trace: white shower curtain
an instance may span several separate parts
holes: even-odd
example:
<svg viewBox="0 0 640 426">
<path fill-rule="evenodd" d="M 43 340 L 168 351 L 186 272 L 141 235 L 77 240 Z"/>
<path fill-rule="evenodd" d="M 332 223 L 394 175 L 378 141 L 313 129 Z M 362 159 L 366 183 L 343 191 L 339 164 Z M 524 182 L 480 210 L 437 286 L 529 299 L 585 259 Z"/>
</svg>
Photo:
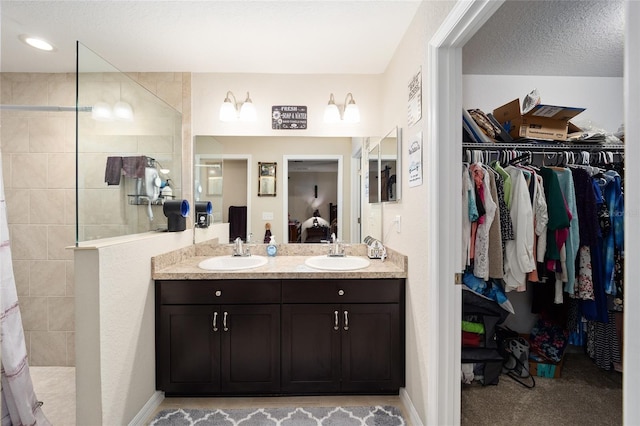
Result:
<svg viewBox="0 0 640 426">
<path fill-rule="evenodd" d="M 7 219 L 4 186 L 2 174 L 2 156 L 0 151 L 0 298 L 1 347 L 2 426 L 16 425 L 47 425 L 51 424 L 42 412 L 41 405 L 37 400 L 29 371 L 26 348 L 13 271 Z"/>
</svg>

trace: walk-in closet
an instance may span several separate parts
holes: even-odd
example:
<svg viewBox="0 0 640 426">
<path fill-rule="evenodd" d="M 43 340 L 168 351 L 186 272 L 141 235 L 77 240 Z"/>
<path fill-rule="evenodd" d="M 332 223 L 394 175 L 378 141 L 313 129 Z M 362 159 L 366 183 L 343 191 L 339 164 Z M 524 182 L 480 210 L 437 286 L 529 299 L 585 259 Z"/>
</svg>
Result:
<svg viewBox="0 0 640 426">
<path fill-rule="evenodd" d="M 463 130 L 461 173 L 462 236 L 460 256 L 462 288 L 461 373 L 461 424 L 539 424 L 551 421 L 555 424 L 620 424 L 622 420 L 622 381 L 625 365 L 622 358 L 624 297 L 624 226 L 625 148 L 624 141 L 622 59 L 612 47 L 606 58 L 595 54 L 607 34 L 616 33 L 622 24 L 622 2 L 507 1 L 463 49 L 463 105 L 466 111 L 477 109 L 496 133 L 483 129 L 475 115 L 473 121 L 485 139 L 478 141 L 468 127 Z M 533 93 L 538 97 L 533 104 L 581 109 L 571 118 L 566 135 L 558 139 L 522 137 L 508 127 L 520 124 L 500 121 L 496 109 L 516 99 L 524 117 L 528 96 Z M 581 40 L 578 52 L 572 52 L 573 34 L 588 34 L 598 27 L 599 41 Z M 590 42 L 594 50 L 588 61 L 584 54 Z M 603 27 L 603 19 L 616 28 Z"/>
</svg>

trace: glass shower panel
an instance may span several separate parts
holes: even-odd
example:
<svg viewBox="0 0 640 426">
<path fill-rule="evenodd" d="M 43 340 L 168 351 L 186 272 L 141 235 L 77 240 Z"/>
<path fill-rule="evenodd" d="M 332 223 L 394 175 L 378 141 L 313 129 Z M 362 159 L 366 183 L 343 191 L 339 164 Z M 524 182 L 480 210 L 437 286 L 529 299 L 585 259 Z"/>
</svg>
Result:
<svg viewBox="0 0 640 426">
<path fill-rule="evenodd" d="M 167 229 L 167 220 L 162 209 L 165 200 L 182 199 L 182 115 L 166 103 L 82 44 L 77 44 L 77 83 L 76 156 L 77 165 L 76 180 L 76 243 L 93 240 Z M 167 184 L 172 188 L 168 196 Z"/>
</svg>

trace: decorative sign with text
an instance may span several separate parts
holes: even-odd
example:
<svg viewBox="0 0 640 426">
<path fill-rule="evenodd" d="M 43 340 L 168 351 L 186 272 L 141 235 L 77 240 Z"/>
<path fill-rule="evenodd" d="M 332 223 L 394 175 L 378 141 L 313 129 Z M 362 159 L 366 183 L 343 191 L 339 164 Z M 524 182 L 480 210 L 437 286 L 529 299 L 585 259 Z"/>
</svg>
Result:
<svg viewBox="0 0 640 426">
<path fill-rule="evenodd" d="M 302 130 L 307 129 L 307 106 L 272 106 L 272 129 L 287 129 Z"/>
<path fill-rule="evenodd" d="M 408 126 L 410 127 L 417 123 L 422 118 L 422 87 L 421 66 L 417 73 L 413 75 L 408 85 Z"/>
<path fill-rule="evenodd" d="M 408 167 L 409 187 L 413 187 L 422 185 L 422 170 L 423 166 L 422 161 L 422 132 L 418 132 L 409 142 L 408 156 L 409 158 Z"/>
</svg>

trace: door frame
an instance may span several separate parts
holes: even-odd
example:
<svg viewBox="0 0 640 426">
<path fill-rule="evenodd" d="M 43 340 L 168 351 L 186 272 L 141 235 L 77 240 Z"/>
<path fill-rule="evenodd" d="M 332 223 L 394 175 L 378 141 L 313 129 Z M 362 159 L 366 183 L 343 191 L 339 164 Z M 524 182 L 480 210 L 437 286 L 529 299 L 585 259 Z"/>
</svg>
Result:
<svg viewBox="0 0 640 426">
<path fill-rule="evenodd" d="M 337 211 L 338 233 L 337 238 L 342 241 L 343 223 L 343 155 L 319 154 L 307 155 L 293 154 L 291 155 L 283 155 L 282 173 L 283 179 L 282 189 L 283 199 L 282 203 L 283 209 L 282 220 L 283 240 L 288 241 L 286 237 L 289 223 L 288 214 L 288 198 L 289 194 L 288 187 L 288 162 L 298 160 L 314 160 L 318 161 L 325 160 L 334 160 L 338 162 L 337 191 Z"/>
<path fill-rule="evenodd" d="M 461 249 L 461 197 L 457 197 L 462 184 L 460 168 L 454 166 L 460 163 L 462 152 L 462 128 L 460 124 L 462 108 L 462 47 L 503 3 L 503 0 L 471 0 L 457 3 L 428 43 L 428 72 L 429 108 L 432 113 L 427 114 L 429 141 L 427 155 L 433 159 L 428 188 L 435 202 L 428 202 L 430 235 L 429 250 L 433 257 L 429 273 L 429 312 L 433 312 L 433 320 L 429 322 L 430 335 L 435 336 L 427 351 L 428 362 L 427 405 L 426 421 L 428 425 L 460 424 L 461 392 L 460 381 L 461 307 L 461 287 L 454 284 L 455 273 L 462 271 L 458 254 Z"/>
<path fill-rule="evenodd" d="M 223 162 L 223 179 L 224 177 L 224 160 L 245 160 L 246 162 L 247 185 L 246 192 L 247 220 L 247 235 L 251 234 L 251 218 L 252 182 L 252 154 L 197 154 L 194 156 L 195 160 L 195 165 L 199 163 L 201 159 L 221 159 Z M 195 193 L 194 198 L 195 200 Z"/>
<path fill-rule="evenodd" d="M 353 244 L 358 243 L 362 241 L 362 219 L 361 221 L 362 203 L 361 188 L 362 182 L 361 170 L 362 162 L 362 145 L 360 144 L 358 148 L 351 158 L 351 212 L 350 217 L 351 229 L 350 242 Z"/>
</svg>

